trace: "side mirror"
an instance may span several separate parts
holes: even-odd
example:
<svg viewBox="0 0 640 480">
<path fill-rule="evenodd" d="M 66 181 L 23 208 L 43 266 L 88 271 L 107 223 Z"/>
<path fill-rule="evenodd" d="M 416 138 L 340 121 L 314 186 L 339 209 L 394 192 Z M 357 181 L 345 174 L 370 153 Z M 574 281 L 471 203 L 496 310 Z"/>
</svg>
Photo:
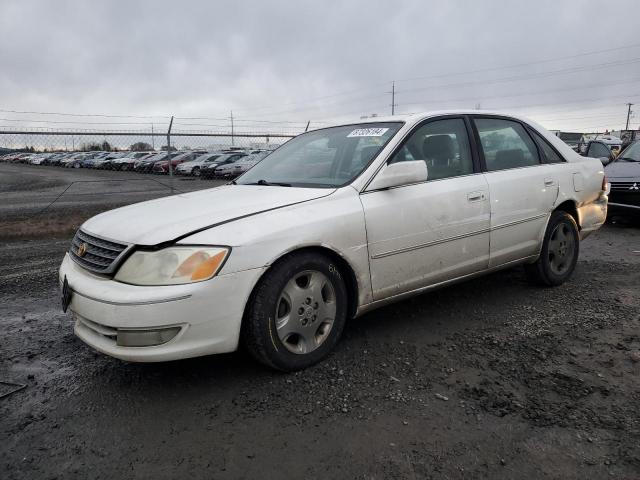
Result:
<svg viewBox="0 0 640 480">
<path fill-rule="evenodd" d="M 421 160 L 414 160 L 394 163 L 386 165 L 376 176 L 367 189 L 368 190 L 378 190 L 410 184 L 423 182 L 427 180 L 428 176 L 428 170 L 425 161 Z"/>
<path fill-rule="evenodd" d="M 613 159 L 613 155 L 608 156 L 610 157 L 599 157 L 599 159 L 602 163 L 604 167 L 605 166 L 612 162 L 614 158 Z"/>
</svg>

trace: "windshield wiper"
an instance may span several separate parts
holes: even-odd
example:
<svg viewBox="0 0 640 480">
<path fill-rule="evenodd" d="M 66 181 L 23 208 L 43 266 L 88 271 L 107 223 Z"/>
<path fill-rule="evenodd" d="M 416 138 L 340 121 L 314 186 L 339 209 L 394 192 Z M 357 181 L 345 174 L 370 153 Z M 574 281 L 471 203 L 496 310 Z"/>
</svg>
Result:
<svg viewBox="0 0 640 480">
<path fill-rule="evenodd" d="M 277 182 L 270 182 L 263 179 L 261 179 L 256 182 L 247 183 L 244 185 L 251 185 L 272 186 L 278 186 L 289 187 L 293 186 L 289 183 Z"/>
<path fill-rule="evenodd" d="M 639 162 L 640 160 L 631 158 L 629 157 L 620 157 L 616 159 L 618 160 L 632 162 Z"/>
</svg>

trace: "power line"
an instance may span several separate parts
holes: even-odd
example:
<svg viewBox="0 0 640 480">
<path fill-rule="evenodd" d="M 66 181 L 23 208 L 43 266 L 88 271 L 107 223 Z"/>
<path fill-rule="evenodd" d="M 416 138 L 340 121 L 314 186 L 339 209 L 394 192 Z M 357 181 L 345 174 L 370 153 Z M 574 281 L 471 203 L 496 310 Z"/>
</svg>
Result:
<svg viewBox="0 0 640 480">
<path fill-rule="evenodd" d="M 592 55 L 633 48 L 640 47 L 640 43 L 610 48 L 606 49 L 598 50 L 571 55 L 529 62 L 514 64 L 498 67 L 492 67 L 474 70 L 442 74 L 438 74 L 426 76 L 408 78 L 397 80 L 397 82 L 402 82 L 434 78 L 441 78 L 445 77 L 478 73 L 482 73 L 490 71 L 509 69 L 546 63 Z"/>
<path fill-rule="evenodd" d="M 579 87 L 568 87 L 564 88 L 547 90 L 533 93 L 529 92 L 505 95 L 497 95 L 481 97 L 475 96 L 460 98 L 456 98 L 440 100 L 426 100 L 415 102 L 400 103 L 399 106 L 414 105 L 422 105 L 426 104 L 471 101 L 471 102 L 498 98 L 507 98 L 523 96 L 530 96 L 541 95 L 563 91 L 568 91 L 583 90 L 592 88 L 607 87 L 617 85 L 623 85 L 633 83 L 640 82 L 640 78 L 628 81 L 620 82 L 611 82 L 604 84 L 595 84 Z"/>
<path fill-rule="evenodd" d="M 593 55 L 615 51 L 640 47 L 640 43 L 615 47 L 606 49 L 602 49 L 549 59 L 515 64 L 467 71 L 452 72 L 427 76 L 401 79 L 396 82 L 404 82 L 422 79 L 433 78 L 441 78 L 466 74 L 479 73 L 490 71 L 501 70 L 551 62 Z M 358 89 L 315 98 L 311 99 L 285 103 L 280 105 L 292 105 L 312 103 L 328 98 L 357 93 L 362 93 L 364 89 Z M 242 109 L 239 111 L 250 111 L 271 109 L 275 106 L 264 106 L 250 109 Z M 387 85 L 392 82 L 388 81 L 383 83 L 369 84 L 367 88 L 383 85 Z"/>
<path fill-rule="evenodd" d="M 42 120 L 38 119 L 14 119 L 0 118 L 0 121 L 20 122 L 29 123 L 35 123 L 58 124 L 70 124 L 93 125 L 150 125 L 150 122 L 91 122 L 69 121 Z"/>
<path fill-rule="evenodd" d="M 266 120 L 244 119 L 240 119 L 234 116 L 234 122 L 257 123 L 285 124 L 305 125 L 308 121 L 286 121 Z M 175 117 L 176 120 L 225 120 L 229 120 L 229 117 L 224 118 L 216 117 Z"/>
<path fill-rule="evenodd" d="M 435 85 L 398 91 L 397 93 L 408 93 L 439 88 L 447 88 L 461 86 L 480 84 L 486 85 L 486 84 L 510 82 L 516 80 L 528 80 L 558 75 L 582 72 L 586 70 L 606 68 L 616 66 L 640 62 L 640 57 L 635 58 L 623 61 L 608 62 L 597 64 L 581 66 L 571 67 L 563 69 L 545 72 L 533 73 L 522 75 L 507 77 L 491 80 L 485 80 L 469 81 L 454 83 Z"/>
<path fill-rule="evenodd" d="M 322 96 L 309 99 L 301 101 L 287 102 L 278 105 L 284 106 L 302 104 L 312 103 L 329 98 L 333 98 L 339 96 L 348 95 L 352 95 L 358 93 L 362 93 L 366 91 L 376 91 L 371 89 L 373 87 L 384 86 L 388 85 L 389 82 L 380 82 L 373 84 L 368 84 L 367 90 L 363 90 L 363 88 Z M 257 110 L 261 110 L 274 108 L 274 104 L 269 106 L 255 107 L 248 109 L 241 109 L 238 111 L 248 111 L 253 112 Z"/>
<path fill-rule="evenodd" d="M 543 119 L 543 121 L 552 121 L 575 120 L 580 120 L 598 118 L 618 118 L 621 116 L 617 113 L 613 113 L 609 114 L 605 114 L 588 116 L 580 116 L 560 117 Z"/>
<path fill-rule="evenodd" d="M 555 105 L 560 105 L 576 103 L 592 103 L 597 102 L 608 101 L 615 98 L 633 98 L 640 97 L 640 94 L 622 94 L 624 95 L 619 95 L 590 100 L 583 99 L 564 102 L 559 102 L 545 103 L 530 105 L 518 105 L 512 106 L 500 107 L 498 108 L 505 109 L 526 109 L 534 107 L 542 106 Z"/>
<path fill-rule="evenodd" d="M 485 85 L 495 83 L 502 83 L 520 80 L 529 80 L 548 77 L 556 75 L 576 73 L 588 70 L 606 68 L 633 63 L 640 63 L 640 57 L 632 59 L 612 62 L 606 62 L 590 65 L 576 66 L 564 69 L 541 72 L 535 74 L 521 75 L 501 78 L 493 80 L 488 80 L 470 81 L 446 84 L 433 85 L 419 88 L 403 90 L 396 90 L 394 94 L 401 93 L 408 93 L 427 90 L 448 88 L 461 86 L 481 84 Z M 377 98 L 385 96 L 389 93 L 375 95 L 369 95 L 349 100 L 342 100 L 330 103 L 324 103 L 323 107 L 329 106 L 335 104 L 343 105 L 348 104 L 355 103 L 372 98 Z M 256 114 L 253 116 L 278 115 L 318 109 L 317 105 L 308 107 L 301 107 L 293 109 Z"/>
<path fill-rule="evenodd" d="M 94 117 L 117 118 L 128 118 L 151 119 L 161 118 L 168 121 L 170 116 L 166 115 L 147 116 L 133 115 L 122 115 L 100 114 L 78 114 L 74 113 L 52 112 L 28 111 L 8 110 L 0 109 L 0 112 L 4 113 L 27 114 L 50 115 L 66 116 L 81 117 Z"/>
</svg>

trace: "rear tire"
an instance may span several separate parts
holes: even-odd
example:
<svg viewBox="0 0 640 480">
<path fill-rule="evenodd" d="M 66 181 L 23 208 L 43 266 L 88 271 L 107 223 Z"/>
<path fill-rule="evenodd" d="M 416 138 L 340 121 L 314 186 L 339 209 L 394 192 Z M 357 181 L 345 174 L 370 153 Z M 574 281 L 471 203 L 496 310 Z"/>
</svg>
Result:
<svg viewBox="0 0 640 480">
<path fill-rule="evenodd" d="M 578 259 L 580 243 L 578 227 L 573 217 L 568 213 L 561 211 L 554 211 L 551 216 L 546 229 L 540 256 L 536 262 L 525 266 L 526 274 L 531 281 L 537 284 L 547 286 L 559 286 L 569 279 L 573 273 Z"/>
<path fill-rule="evenodd" d="M 200 177 L 201 175 L 200 168 L 198 167 L 194 167 L 192 171 L 192 175 L 196 177 Z"/>
<path fill-rule="evenodd" d="M 282 371 L 293 371 L 306 368 L 324 359 L 333 349 L 339 340 L 347 317 L 347 292 L 344 280 L 336 266 L 329 258 L 315 253 L 305 252 L 288 256 L 278 262 L 265 273 L 256 286 L 249 300 L 245 313 L 241 335 L 243 344 L 252 355 L 263 364 Z"/>
</svg>

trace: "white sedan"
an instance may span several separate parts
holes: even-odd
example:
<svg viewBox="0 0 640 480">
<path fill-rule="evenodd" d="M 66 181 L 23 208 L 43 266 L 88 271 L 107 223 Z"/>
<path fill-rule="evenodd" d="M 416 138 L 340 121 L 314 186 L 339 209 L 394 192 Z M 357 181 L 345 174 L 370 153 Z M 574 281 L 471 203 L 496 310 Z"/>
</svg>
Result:
<svg viewBox="0 0 640 480">
<path fill-rule="evenodd" d="M 76 335 L 98 351 L 129 361 L 161 361 L 233 351 L 242 342 L 258 360 L 280 370 L 301 369 L 321 360 L 336 346 L 347 319 L 393 301 L 502 268 L 523 264 L 530 278 L 547 286 L 561 285 L 573 274 L 582 238 L 604 224 L 607 208 L 606 181 L 600 160 L 581 157 L 540 125 L 519 117 L 474 111 L 455 111 L 386 118 L 310 131 L 290 140 L 242 176 L 226 186 L 139 203 L 97 215 L 81 225 L 60 268 L 63 308 L 73 311 Z"/>
</svg>

